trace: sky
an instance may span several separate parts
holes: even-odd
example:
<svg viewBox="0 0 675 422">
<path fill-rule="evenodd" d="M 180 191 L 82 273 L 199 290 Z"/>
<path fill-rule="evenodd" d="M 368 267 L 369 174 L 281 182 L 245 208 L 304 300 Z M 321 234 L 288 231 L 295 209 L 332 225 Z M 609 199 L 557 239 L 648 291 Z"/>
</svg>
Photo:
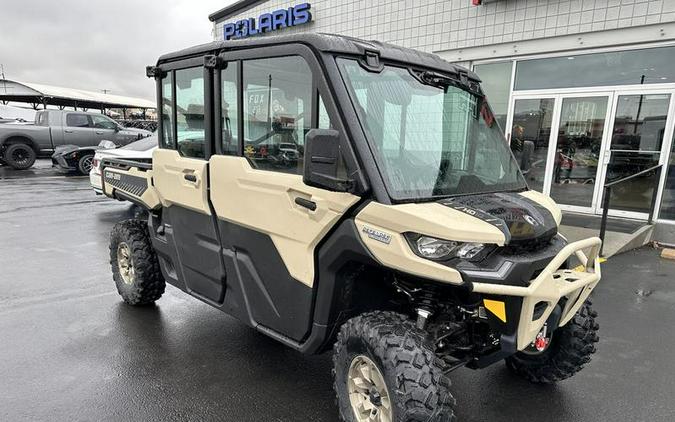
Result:
<svg viewBox="0 0 675 422">
<path fill-rule="evenodd" d="M 212 41 L 213 24 L 208 19 L 208 15 L 234 2 L 233 0 L 2 0 L 0 15 L 0 61 L 7 79 L 97 91 L 108 90 L 113 94 L 139 97 L 154 100 L 154 82 L 145 76 L 145 66 L 154 64 L 161 54 Z"/>
</svg>

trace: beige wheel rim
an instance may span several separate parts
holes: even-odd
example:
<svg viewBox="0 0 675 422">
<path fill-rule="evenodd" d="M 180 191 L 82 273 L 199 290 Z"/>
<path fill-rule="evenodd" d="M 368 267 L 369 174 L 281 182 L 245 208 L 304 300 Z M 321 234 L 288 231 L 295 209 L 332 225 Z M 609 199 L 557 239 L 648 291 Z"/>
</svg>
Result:
<svg viewBox="0 0 675 422">
<path fill-rule="evenodd" d="M 117 252 L 117 260 L 119 272 L 121 276 L 124 283 L 129 285 L 133 283 L 135 277 L 135 273 L 131 256 L 131 252 L 129 246 L 123 242 L 118 245 Z"/>
<path fill-rule="evenodd" d="M 381 372 L 375 363 L 369 358 L 360 354 L 353 359 L 348 372 L 348 388 L 350 403 L 357 421 L 360 422 L 391 422 L 393 418 L 392 413 L 391 399 L 383 377 Z"/>
</svg>

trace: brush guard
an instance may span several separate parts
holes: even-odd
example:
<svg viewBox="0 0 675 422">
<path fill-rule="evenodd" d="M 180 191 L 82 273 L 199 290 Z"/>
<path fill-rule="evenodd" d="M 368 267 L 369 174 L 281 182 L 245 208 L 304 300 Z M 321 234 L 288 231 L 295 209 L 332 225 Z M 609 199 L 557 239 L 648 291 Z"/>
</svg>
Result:
<svg viewBox="0 0 675 422">
<path fill-rule="evenodd" d="M 473 282 L 473 292 L 491 295 L 511 296 L 522 297 L 522 304 L 517 331 L 517 350 L 521 351 L 530 345 L 534 341 L 549 317 L 562 298 L 567 299 L 562 309 L 560 321 L 558 326 L 563 326 L 569 322 L 581 307 L 601 278 L 599 255 L 601 241 L 597 236 L 568 244 L 561 250 L 531 283 L 528 287 Z M 576 256 L 582 265 L 572 270 L 561 268 L 571 256 Z M 541 309 L 544 303 L 546 307 L 542 314 Z M 588 256 L 583 252 L 588 249 Z M 536 318 L 535 307 L 538 309 Z"/>
</svg>

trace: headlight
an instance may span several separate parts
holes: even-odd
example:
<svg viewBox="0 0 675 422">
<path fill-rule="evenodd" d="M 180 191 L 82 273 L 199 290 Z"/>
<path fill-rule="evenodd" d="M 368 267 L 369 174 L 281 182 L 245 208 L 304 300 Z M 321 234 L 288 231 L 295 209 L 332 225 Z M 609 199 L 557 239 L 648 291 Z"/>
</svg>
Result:
<svg viewBox="0 0 675 422">
<path fill-rule="evenodd" d="M 443 260 L 456 257 L 462 259 L 472 259 L 485 249 L 486 245 L 481 243 L 468 243 L 445 240 L 423 235 L 412 233 L 406 233 L 406 236 L 414 252 L 421 257 L 433 260 Z"/>
</svg>

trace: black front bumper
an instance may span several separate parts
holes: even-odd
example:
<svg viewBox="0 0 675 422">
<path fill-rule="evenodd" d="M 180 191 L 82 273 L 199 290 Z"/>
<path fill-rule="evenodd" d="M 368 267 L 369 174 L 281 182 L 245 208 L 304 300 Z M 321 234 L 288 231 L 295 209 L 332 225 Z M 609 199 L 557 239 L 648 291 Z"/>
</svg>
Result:
<svg viewBox="0 0 675 422">
<path fill-rule="evenodd" d="M 510 285 L 527 287 L 562 249 L 567 243 L 561 236 L 557 235 L 545 243 L 535 244 L 530 241 L 529 246 L 519 245 L 509 245 L 497 248 L 479 262 L 461 261 L 457 263 L 455 267 L 461 274 L 464 281 L 468 283 L 479 282 L 484 283 Z"/>
</svg>

